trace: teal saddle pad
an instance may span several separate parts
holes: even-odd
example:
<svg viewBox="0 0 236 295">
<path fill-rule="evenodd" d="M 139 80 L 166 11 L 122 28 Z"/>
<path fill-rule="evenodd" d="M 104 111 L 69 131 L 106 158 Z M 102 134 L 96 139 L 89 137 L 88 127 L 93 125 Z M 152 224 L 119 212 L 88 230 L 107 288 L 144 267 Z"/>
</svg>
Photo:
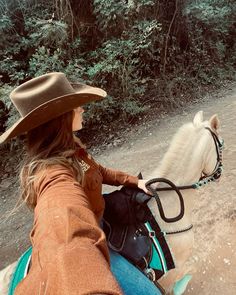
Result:
<svg viewBox="0 0 236 295">
<path fill-rule="evenodd" d="M 12 276 L 8 292 L 8 295 L 13 295 L 15 290 L 17 286 L 24 278 L 27 274 L 31 257 L 32 251 L 32 247 L 30 247 L 27 251 L 23 253 L 23 254 L 19 259 L 15 270 Z"/>
</svg>

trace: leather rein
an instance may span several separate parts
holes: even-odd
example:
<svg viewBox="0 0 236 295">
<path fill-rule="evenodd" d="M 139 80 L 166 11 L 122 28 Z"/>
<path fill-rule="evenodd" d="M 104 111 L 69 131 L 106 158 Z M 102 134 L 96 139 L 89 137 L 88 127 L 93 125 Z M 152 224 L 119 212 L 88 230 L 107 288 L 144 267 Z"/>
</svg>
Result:
<svg viewBox="0 0 236 295">
<path fill-rule="evenodd" d="M 205 175 L 201 177 L 198 182 L 190 185 L 182 186 L 177 186 L 169 180 L 165 178 L 156 178 L 149 180 L 146 184 L 147 189 L 152 193 L 156 201 L 161 217 L 165 222 L 169 223 L 176 222 L 183 218 L 185 209 L 184 206 L 184 202 L 183 197 L 180 190 L 191 189 L 196 189 L 212 181 L 215 181 L 220 178 L 223 170 L 222 155 L 224 144 L 223 140 L 221 141 L 218 137 L 209 127 L 205 127 L 211 134 L 213 138 L 216 149 L 217 157 L 217 162 L 215 167 L 213 171 L 210 175 Z M 157 192 L 162 191 L 171 191 L 169 190 L 175 191 L 179 197 L 180 205 L 180 213 L 176 217 L 168 218 L 166 217 L 161 203 L 160 198 Z M 151 185 L 158 182 L 159 183 L 164 183 L 168 185 L 167 187 L 158 188 L 158 187 L 154 189 Z M 167 234 L 171 234 L 183 232 L 189 230 L 194 226 L 190 225 L 189 227 L 183 230 L 176 231 L 165 233 Z"/>
</svg>

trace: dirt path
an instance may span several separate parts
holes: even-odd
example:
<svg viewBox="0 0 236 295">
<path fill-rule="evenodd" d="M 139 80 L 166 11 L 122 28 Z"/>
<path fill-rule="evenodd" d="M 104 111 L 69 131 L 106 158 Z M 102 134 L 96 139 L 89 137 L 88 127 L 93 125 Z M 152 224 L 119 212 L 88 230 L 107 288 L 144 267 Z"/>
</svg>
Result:
<svg viewBox="0 0 236 295">
<path fill-rule="evenodd" d="M 126 143 L 116 147 L 112 146 L 94 157 L 105 166 L 120 169 L 136 175 L 141 171 L 144 175 L 148 175 L 158 164 L 167 148 L 172 137 L 181 125 L 191 120 L 197 111 L 203 110 L 205 119 L 209 118 L 212 114 L 217 113 L 221 121 L 222 135 L 226 143 L 226 148 L 224 152 L 224 173 L 221 180 L 218 184 L 212 184 L 199 191 L 193 218 L 195 237 L 195 244 L 193 256 L 190 262 L 193 267 L 193 278 L 185 294 L 198 295 L 236 295 L 236 193 L 236 127 L 235 123 L 236 113 L 236 88 L 231 88 L 214 97 L 207 98 L 200 102 L 192 105 L 174 115 L 165 115 L 161 118 L 144 123 L 125 134 Z M 23 208 L 3 224 L 0 221 L 0 269 L 16 259 L 26 248 L 29 244 L 28 235 L 31 227 L 32 215 L 24 208 Z M 0 184 L 0 216 L 13 208 L 17 198 L 17 189 L 18 185 L 15 178 L 9 180 L 9 176 L 6 172 Z M 110 191 L 109 186 L 104 189 Z"/>
</svg>

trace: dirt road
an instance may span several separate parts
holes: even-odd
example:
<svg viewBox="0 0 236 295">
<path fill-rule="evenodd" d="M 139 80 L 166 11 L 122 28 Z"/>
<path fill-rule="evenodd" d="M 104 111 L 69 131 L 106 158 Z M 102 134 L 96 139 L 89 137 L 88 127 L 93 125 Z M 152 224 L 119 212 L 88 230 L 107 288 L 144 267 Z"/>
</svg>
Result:
<svg viewBox="0 0 236 295">
<path fill-rule="evenodd" d="M 178 111 L 179 114 L 165 115 L 161 118 L 142 123 L 125 134 L 125 143 L 119 146 L 109 145 L 102 154 L 98 154 L 94 157 L 105 166 L 120 169 L 136 175 L 141 171 L 144 175 L 148 175 L 158 164 L 166 150 L 172 137 L 181 125 L 193 119 L 195 113 L 200 110 L 204 110 L 204 116 L 207 120 L 212 114 L 217 113 L 221 122 L 222 136 L 227 144 L 224 153 L 224 173 L 219 183 L 213 183 L 199 191 L 194 210 L 193 220 L 195 236 L 195 245 L 193 255 L 190 261 L 193 268 L 193 278 L 185 294 L 198 295 L 236 295 L 236 180 L 236 126 L 235 122 L 236 114 L 236 87 L 232 87 L 213 97 L 207 97 L 200 102 L 187 107 L 184 111 Z M 28 235 L 31 227 L 32 215 L 23 208 L 8 220 L 0 224 L 0 269 L 16 259 L 29 245 Z M 16 178 L 10 178 L 7 173 L 1 179 L 0 188 L 1 192 L 0 201 L 0 217 L 14 207 L 17 197 L 17 185 Z M 106 186 L 105 190 L 111 190 Z"/>
</svg>

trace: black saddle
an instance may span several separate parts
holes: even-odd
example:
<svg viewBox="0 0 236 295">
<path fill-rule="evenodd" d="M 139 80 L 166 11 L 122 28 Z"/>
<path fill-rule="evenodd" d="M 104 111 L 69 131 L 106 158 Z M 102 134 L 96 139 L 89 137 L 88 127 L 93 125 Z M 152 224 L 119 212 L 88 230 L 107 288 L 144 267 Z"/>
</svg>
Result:
<svg viewBox="0 0 236 295">
<path fill-rule="evenodd" d="M 151 197 L 138 188 L 133 188 L 123 187 L 119 190 L 117 190 L 109 194 L 104 195 L 105 205 L 103 224 L 103 228 L 106 235 L 109 247 L 118 252 L 138 267 L 142 269 L 150 259 L 152 250 L 152 246 L 151 239 L 145 233 L 144 223 L 150 219 L 151 212 L 148 208 L 147 203 Z"/>
</svg>

